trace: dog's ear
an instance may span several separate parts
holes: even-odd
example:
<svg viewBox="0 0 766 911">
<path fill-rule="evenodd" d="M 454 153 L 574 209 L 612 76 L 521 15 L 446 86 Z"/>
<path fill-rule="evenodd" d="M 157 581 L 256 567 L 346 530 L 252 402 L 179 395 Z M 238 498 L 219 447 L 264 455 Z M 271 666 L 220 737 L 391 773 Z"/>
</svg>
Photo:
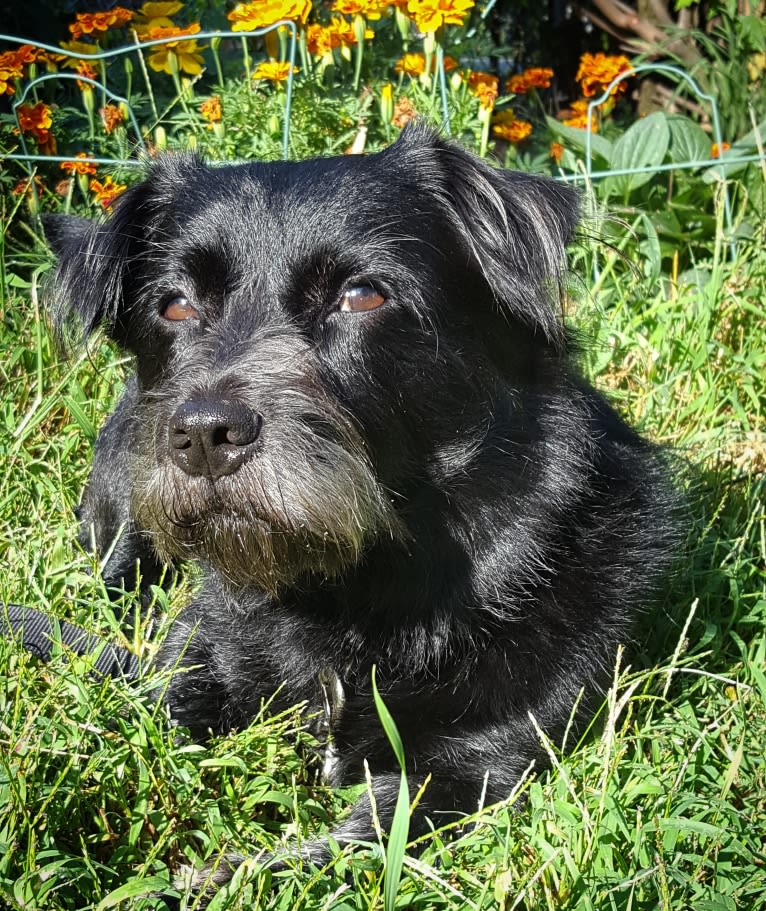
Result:
<svg viewBox="0 0 766 911">
<path fill-rule="evenodd" d="M 113 328 L 122 306 L 132 265 L 158 228 L 158 221 L 188 179 L 190 173 L 204 166 L 196 156 L 164 156 L 152 164 L 144 180 L 125 191 L 114 204 L 114 212 L 105 220 L 92 222 L 73 216 L 47 216 L 43 223 L 46 236 L 59 261 L 48 291 L 54 323 L 60 331 L 74 316 L 86 337 L 102 324 L 109 331 Z"/>
<path fill-rule="evenodd" d="M 417 126 L 404 131 L 398 143 L 406 154 L 415 155 L 422 161 L 424 151 L 431 159 L 431 169 L 436 164 L 435 174 L 426 176 L 421 164 L 421 175 L 441 198 L 449 216 L 501 308 L 559 349 L 564 345 L 561 305 L 567 272 L 566 246 L 572 241 L 579 218 L 579 195 L 573 188 L 549 178 L 492 167 L 453 143 L 442 140 L 430 129 Z M 434 175 L 439 183 L 434 188 Z"/>
</svg>

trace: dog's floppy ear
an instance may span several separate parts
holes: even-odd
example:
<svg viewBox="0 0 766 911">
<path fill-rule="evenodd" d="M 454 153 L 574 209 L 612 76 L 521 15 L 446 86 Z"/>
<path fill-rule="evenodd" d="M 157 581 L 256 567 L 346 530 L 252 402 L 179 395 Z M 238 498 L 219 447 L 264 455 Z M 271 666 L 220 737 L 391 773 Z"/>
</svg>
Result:
<svg viewBox="0 0 766 911">
<path fill-rule="evenodd" d="M 47 216 L 43 223 L 46 236 L 58 260 L 49 291 L 53 320 L 60 330 L 71 318 L 75 315 L 86 337 L 102 324 L 109 331 L 114 325 L 122 304 L 132 260 L 146 245 L 147 240 L 157 228 L 158 215 L 167 208 L 192 171 L 204 166 L 196 156 L 164 156 L 152 164 L 145 180 L 124 192 L 114 204 L 114 212 L 106 220 L 92 222 L 74 216 L 56 215 Z"/>
<path fill-rule="evenodd" d="M 492 167 L 453 143 L 442 140 L 430 129 L 417 126 L 404 131 L 400 140 L 406 153 L 422 156 L 424 148 L 430 150 L 437 166 L 438 193 L 469 252 L 483 274 L 500 307 L 559 348 L 565 343 L 560 307 L 567 272 L 566 247 L 572 240 L 579 218 L 579 195 L 573 188 L 549 178 Z M 428 182 L 433 186 L 433 175 Z"/>
</svg>

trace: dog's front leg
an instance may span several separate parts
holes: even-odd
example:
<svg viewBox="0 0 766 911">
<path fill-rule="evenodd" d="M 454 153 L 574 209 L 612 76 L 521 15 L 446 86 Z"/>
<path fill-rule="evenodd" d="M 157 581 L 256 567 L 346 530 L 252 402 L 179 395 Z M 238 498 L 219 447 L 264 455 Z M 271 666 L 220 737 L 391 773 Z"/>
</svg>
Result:
<svg viewBox="0 0 766 911">
<path fill-rule="evenodd" d="M 260 854 L 253 858 L 259 869 L 269 869 L 274 872 L 290 867 L 303 864 L 320 867 L 328 863 L 333 857 L 330 840 L 341 847 L 357 845 L 362 846 L 376 844 L 383 835 L 390 835 L 400 786 L 400 772 L 390 771 L 372 775 L 368 789 L 352 807 L 348 816 L 326 837 L 300 842 L 293 840 L 287 843 L 279 851 Z M 463 816 L 465 811 L 461 809 L 466 797 L 467 782 L 439 776 L 431 776 L 428 780 L 423 794 L 409 821 L 409 838 L 414 839 Z M 247 860 L 243 855 L 231 853 L 213 858 L 201 869 L 192 874 L 192 889 L 210 896 L 217 889 L 229 882 L 237 868 Z M 424 781 L 415 776 L 409 776 L 409 797 L 411 803 Z M 469 788 L 479 802 L 481 785 L 471 781 Z"/>
<path fill-rule="evenodd" d="M 138 400 L 138 390 L 135 377 L 131 377 L 114 411 L 106 421 L 96 440 L 92 468 L 76 514 L 80 524 L 79 540 L 83 547 L 104 561 L 103 572 L 104 583 L 111 591 L 132 590 L 138 581 L 137 571 L 140 565 L 141 593 L 148 598 L 150 586 L 158 582 L 162 575 L 163 567 L 152 547 L 150 539 L 136 524 L 131 513 L 131 461 L 135 445 L 136 408 Z"/>
<path fill-rule="evenodd" d="M 236 728 L 244 728 L 256 717 L 265 701 L 273 697 L 279 686 L 266 652 L 258 640 L 258 626 L 255 621 L 228 607 L 225 595 L 214 585 L 209 582 L 200 594 L 177 618 L 164 642 L 157 663 L 174 672 L 167 691 L 167 700 L 173 720 L 188 728 L 195 739 L 204 741 L 211 733 L 224 734 Z"/>
</svg>

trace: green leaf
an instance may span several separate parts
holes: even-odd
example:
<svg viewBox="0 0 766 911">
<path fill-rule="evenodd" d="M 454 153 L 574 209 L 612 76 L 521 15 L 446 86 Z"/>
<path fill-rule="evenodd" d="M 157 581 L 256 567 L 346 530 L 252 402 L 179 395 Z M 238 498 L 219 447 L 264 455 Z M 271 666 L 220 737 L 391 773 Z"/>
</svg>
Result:
<svg viewBox="0 0 766 911">
<path fill-rule="evenodd" d="M 548 116 L 546 120 L 551 130 L 571 144 L 585 152 L 586 147 L 587 130 L 568 126 Z M 591 149 L 594 157 L 598 156 L 606 166 L 610 165 L 612 153 L 612 143 L 604 137 L 597 134 L 591 134 Z"/>
<path fill-rule="evenodd" d="M 376 669 L 373 665 L 372 674 L 372 688 L 376 709 L 382 725 L 394 752 L 398 763 L 403 772 L 405 771 L 405 758 L 403 746 L 398 730 L 394 721 L 377 688 L 376 677 Z"/>
<path fill-rule="evenodd" d="M 165 895 L 172 894 L 177 897 L 178 893 L 171 889 L 168 878 L 156 876 L 143 879 L 133 879 L 109 893 L 96 907 L 96 911 L 105 911 L 105 909 L 112 908 L 126 900 L 150 896 L 155 893 L 160 892 Z"/>
<path fill-rule="evenodd" d="M 613 145 L 611 166 L 615 170 L 647 169 L 637 173 L 611 177 L 604 180 L 604 190 L 624 196 L 649 182 L 656 175 L 653 167 L 662 163 L 667 153 L 670 142 L 670 129 L 667 122 L 667 116 L 662 112 L 656 112 L 633 124 Z"/>
<path fill-rule="evenodd" d="M 667 116 L 667 122 L 670 129 L 671 138 L 670 143 L 670 157 L 672 161 L 678 163 L 700 161 L 706 161 L 710 158 L 711 150 L 711 142 L 710 138 L 699 125 L 688 118 L 680 115 Z"/>
<path fill-rule="evenodd" d="M 409 790 L 407 780 L 403 745 L 396 725 L 377 688 L 375 666 L 372 668 L 372 688 L 376 709 L 387 737 L 396 756 L 401 772 L 399 791 L 393 816 L 385 858 L 383 894 L 385 911 L 395 911 L 396 902 L 404 856 L 408 839 L 410 811 L 409 806 Z"/>
</svg>

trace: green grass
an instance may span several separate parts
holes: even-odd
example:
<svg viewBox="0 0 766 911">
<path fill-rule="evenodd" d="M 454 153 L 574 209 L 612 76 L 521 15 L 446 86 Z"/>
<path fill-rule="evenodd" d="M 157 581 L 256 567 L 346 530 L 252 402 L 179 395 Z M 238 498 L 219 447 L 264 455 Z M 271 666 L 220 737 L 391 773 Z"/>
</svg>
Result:
<svg viewBox="0 0 766 911">
<path fill-rule="evenodd" d="M 586 287 L 572 317 L 589 337 L 588 369 L 647 434 L 675 445 L 692 465 L 688 475 L 693 531 L 667 598 L 642 624 L 638 647 L 623 656 L 610 697 L 581 745 L 550 745 L 552 771 L 521 782 L 524 805 L 484 808 L 460 833 L 438 833 L 416 859 L 405 858 L 396 907 L 424 909 L 584 909 L 728 911 L 759 908 L 766 900 L 766 530 L 764 520 L 766 328 L 766 253 L 761 245 L 741 246 L 735 262 L 726 262 L 720 241 L 699 266 L 696 285 L 673 286 L 599 250 L 597 278 Z M 232 848 L 254 855 L 289 834 L 305 838 L 329 826 L 354 795 L 330 792 L 315 782 L 299 748 L 308 741 L 299 712 L 257 719 L 248 729 L 203 747 L 184 739 L 148 695 L 161 678 L 130 687 L 88 676 L 86 662 L 60 656 L 44 667 L 6 640 L 0 642 L 0 904 L 26 909 L 193 908 L 196 900 L 176 883 L 184 868 Z M 116 607 L 107 600 L 91 558 L 77 548 L 72 510 L 84 482 L 93 436 L 116 397 L 124 368 L 115 352 L 98 343 L 74 361 L 63 362 L 42 324 L 33 289 L 24 285 L 41 255 L 19 253 L 7 253 L 0 345 L 0 453 L 0 599 L 38 607 L 112 637 L 121 636 Z M 286 873 L 258 875 L 248 863 L 210 907 L 349 910 L 384 907 L 381 848 L 369 852 L 340 852 L 325 870 Z M 189 596 L 189 581 L 157 599 L 152 622 L 139 626 L 128 645 L 148 657 L 167 622 Z M 576 256 L 578 274 L 593 277 L 592 251 Z"/>
</svg>

